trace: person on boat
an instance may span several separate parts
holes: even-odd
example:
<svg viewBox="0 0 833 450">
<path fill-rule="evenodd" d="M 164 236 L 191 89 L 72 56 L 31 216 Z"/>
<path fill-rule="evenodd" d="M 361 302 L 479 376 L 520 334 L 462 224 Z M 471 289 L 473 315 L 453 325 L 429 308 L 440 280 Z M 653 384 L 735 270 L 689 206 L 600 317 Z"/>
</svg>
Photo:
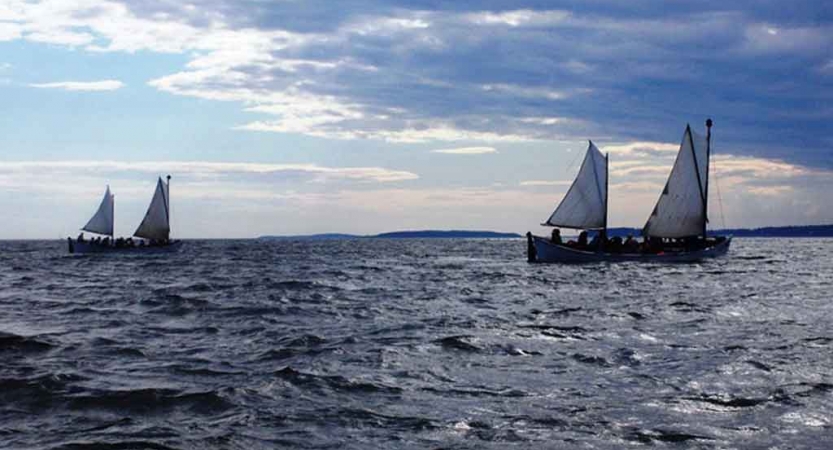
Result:
<svg viewBox="0 0 833 450">
<path fill-rule="evenodd" d="M 659 253 L 664 251 L 664 247 L 662 239 L 657 237 L 652 236 L 648 236 L 646 239 L 646 245 L 645 243 L 647 253 Z"/>
<path fill-rule="evenodd" d="M 561 245 L 562 241 L 560 233 L 560 229 L 556 228 L 554 228 L 552 232 L 551 239 L 552 243 L 557 245 Z"/>
<path fill-rule="evenodd" d="M 623 245 L 621 236 L 614 236 L 609 242 L 607 248 L 610 253 L 620 253 Z"/>
<path fill-rule="evenodd" d="M 84 237 L 84 233 L 82 232 L 78 235 L 77 240 L 77 242 L 80 243 L 84 243 L 85 239 Z"/>
<path fill-rule="evenodd" d="M 577 246 L 580 248 L 586 248 L 588 243 L 587 238 L 587 231 L 583 231 L 579 234 Z"/>
<path fill-rule="evenodd" d="M 528 244 L 527 250 L 528 262 L 535 262 L 537 258 L 537 252 L 533 242 L 533 236 L 531 232 L 526 232 L 527 242 L 527 246 Z"/>
<path fill-rule="evenodd" d="M 626 253 L 636 253 L 639 248 L 639 244 L 634 238 L 632 234 L 629 234 L 624 242 L 623 246 Z"/>
<path fill-rule="evenodd" d="M 600 233 L 596 233 L 593 237 L 588 245 L 588 249 L 596 251 L 601 249 L 603 240 Z"/>
</svg>

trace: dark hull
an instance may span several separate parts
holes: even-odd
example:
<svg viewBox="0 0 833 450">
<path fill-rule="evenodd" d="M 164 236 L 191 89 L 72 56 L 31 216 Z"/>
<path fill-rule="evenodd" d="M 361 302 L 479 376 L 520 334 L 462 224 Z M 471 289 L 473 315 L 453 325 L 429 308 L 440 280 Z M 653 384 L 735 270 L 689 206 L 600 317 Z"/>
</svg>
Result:
<svg viewBox="0 0 833 450">
<path fill-rule="evenodd" d="M 88 254 L 111 253 L 160 253 L 175 252 L 179 250 L 184 241 L 174 241 L 166 245 L 154 246 L 112 247 L 114 246 L 96 245 L 85 242 L 81 243 L 68 239 L 68 249 L 70 254 Z"/>
<path fill-rule="evenodd" d="M 728 252 L 732 238 L 730 237 L 712 246 L 701 249 L 686 251 L 668 252 L 655 254 L 651 253 L 609 253 L 601 251 L 593 251 L 581 250 L 553 243 L 549 240 L 541 237 L 530 235 L 528 244 L 529 262 L 552 263 L 584 263 L 607 262 L 639 262 L 662 263 L 695 262 L 704 259 L 722 256 Z"/>
</svg>

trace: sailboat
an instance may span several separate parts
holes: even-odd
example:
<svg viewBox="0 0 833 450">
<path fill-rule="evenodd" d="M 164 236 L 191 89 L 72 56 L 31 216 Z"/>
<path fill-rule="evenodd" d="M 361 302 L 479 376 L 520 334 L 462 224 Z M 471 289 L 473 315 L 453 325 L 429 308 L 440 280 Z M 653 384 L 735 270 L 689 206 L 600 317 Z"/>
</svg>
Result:
<svg viewBox="0 0 833 450">
<path fill-rule="evenodd" d="M 100 253 L 120 251 L 168 251 L 177 250 L 181 245 L 182 241 L 174 241 L 170 239 L 170 208 L 169 199 L 170 175 L 165 183 L 159 178 L 151 202 L 143 219 L 133 236 L 142 239 L 134 242 L 132 238 L 124 239 L 114 239 L 114 198 L 108 185 L 104 196 L 95 214 L 81 230 L 106 237 L 87 240 L 83 239 L 83 233 L 75 240 L 67 238 L 69 253 Z"/>
<path fill-rule="evenodd" d="M 555 232 L 552 240 L 527 233 L 527 254 L 529 262 L 558 262 L 571 263 L 617 261 L 686 262 L 725 255 L 731 243 L 731 237 L 707 237 L 707 226 L 709 166 L 712 120 L 706 120 L 707 133 L 704 138 L 687 126 L 674 165 L 664 188 L 642 231 L 645 242 L 641 245 L 626 247 L 607 240 L 608 190 L 608 156 L 602 154 L 591 141 L 581 167 L 570 189 L 547 221 L 542 225 L 562 228 L 597 231 L 600 237 L 598 245 L 561 243 Z"/>
</svg>

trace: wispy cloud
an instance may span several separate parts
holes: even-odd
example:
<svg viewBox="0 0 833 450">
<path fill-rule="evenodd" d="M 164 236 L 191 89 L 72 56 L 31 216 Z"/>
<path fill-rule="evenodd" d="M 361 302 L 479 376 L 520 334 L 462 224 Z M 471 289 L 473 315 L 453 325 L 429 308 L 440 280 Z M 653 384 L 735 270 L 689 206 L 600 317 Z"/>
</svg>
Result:
<svg viewBox="0 0 833 450">
<path fill-rule="evenodd" d="M 102 80 L 100 81 L 66 81 L 60 82 L 38 83 L 29 84 L 30 87 L 45 89 L 56 89 L 70 91 L 87 91 L 91 92 L 106 91 L 113 91 L 122 88 L 125 84 L 117 80 Z"/>
<path fill-rule="evenodd" d="M 473 23 L 480 25 L 500 25 L 513 27 L 526 26 L 544 26 L 557 24 L 564 21 L 569 15 L 568 11 L 555 10 L 541 11 L 525 9 L 511 11 L 495 12 L 488 11 L 466 14 L 465 18 Z"/>
<path fill-rule="evenodd" d="M 367 182 L 392 182 L 414 180 L 419 178 L 417 174 L 406 171 L 392 170 L 376 167 L 325 167 L 314 164 L 277 164 L 234 162 L 174 161 L 121 162 L 117 161 L 9 161 L 0 163 L 0 176 L 7 174 L 48 173 L 75 173 L 80 175 L 129 173 L 170 174 L 200 178 L 212 176 L 221 176 L 228 177 L 252 175 L 304 175 L 311 181 L 320 182 L 338 180 L 347 180 Z"/>
<path fill-rule="evenodd" d="M 477 2 L 459 2 L 445 9 L 431 10 L 402 1 L 360 0 L 350 8 L 333 8 L 320 2 L 267 2 L 253 9 L 231 0 L 206 0 L 198 7 L 172 2 L 60 1 L 38 2 L 7 0 L 0 7 L 0 41 L 18 40 L 64 46 L 87 52 L 161 53 L 182 55 L 187 62 L 179 69 L 150 81 L 151 86 L 170 94 L 241 103 L 241 108 L 258 117 L 228 126 L 241 130 L 301 134 L 334 139 L 374 139 L 397 143 L 599 138 L 612 142 L 630 140 L 660 142 L 669 139 L 666 130 L 710 112 L 719 112 L 730 125 L 721 143 L 738 147 L 737 153 L 776 156 L 801 163 L 831 164 L 821 119 L 788 114 L 815 110 L 829 88 L 830 41 L 833 26 L 814 1 L 796 0 L 788 18 L 767 4 L 745 3 L 732 11 L 707 5 L 696 10 L 684 3 L 659 8 L 647 4 L 627 13 L 604 2 L 576 2 L 569 11 L 541 9 L 540 1 L 519 0 L 511 10 L 498 10 Z M 772 128 L 788 129 L 776 142 L 766 136 Z M 738 120 L 755 110 L 756 121 Z"/>
<path fill-rule="evenodd" d="M 534 187 L 541 186 L 568 186 L 573 182 L 566 180 L 526 180 L 519 183 L 520 186 Z"/>
<path fill-rule="evenodd" d="M 464 147 L 456 148 L 438 149 L 430 151 L 433 153 L 449 154 L 460 155 L 475 155 L 482 154 L 497 153 L 497 150 L 492 147 L 479 146 L 481 147 Z"/>
<path fill-rule="evenodd" d="M 603 150 L 610 153 L 621 156 L 648 155 L 662 153 L 673 156 L 679 149 L 679 144 L 656 142 L 629 142 L 631 143 L 613 144 L 606 144 L 602 146 Z"/>
</svg>

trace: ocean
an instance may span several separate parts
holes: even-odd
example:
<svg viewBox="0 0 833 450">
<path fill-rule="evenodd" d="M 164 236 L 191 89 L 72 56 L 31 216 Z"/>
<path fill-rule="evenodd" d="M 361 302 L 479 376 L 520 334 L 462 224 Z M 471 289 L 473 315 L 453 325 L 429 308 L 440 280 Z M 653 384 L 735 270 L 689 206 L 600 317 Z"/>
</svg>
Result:
<svg viewBox="0 0 833 450">
<path fill-rule="evenodd" d="M 0 448 L 7 449 L 445 449 L 567 448 L 571 449 L 674 448 L 829 448 L 833 439 L 833 239 L 736 239 L 727 257 L 695 264 L 655 265 L 632 263 L 569 266 L 527 264 L 525 240 L 370 239 L 322 241 L 188 241 L 177 254 L 68 255 L 63 241 L 0 241 Z"/>
</svg>

